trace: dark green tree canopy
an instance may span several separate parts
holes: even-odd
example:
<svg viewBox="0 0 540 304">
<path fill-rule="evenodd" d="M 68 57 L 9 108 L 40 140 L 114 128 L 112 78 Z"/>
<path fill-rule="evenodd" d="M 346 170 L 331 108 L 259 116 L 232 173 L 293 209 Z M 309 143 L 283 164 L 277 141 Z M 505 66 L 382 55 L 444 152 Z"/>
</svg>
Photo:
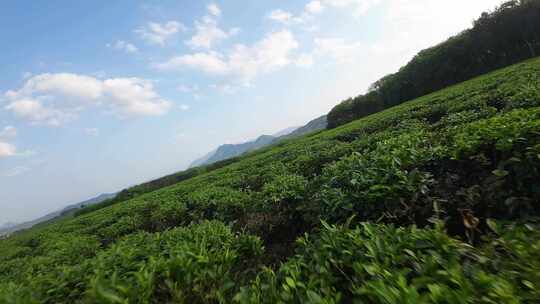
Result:
<svg viewBox="0 0 540 304">
<path fill-rule="evenodd" d="M 328 116 L 328 127 L 333 128 L 346 123 L 412 99 L 434 92 L 443 88 L 538 55 L 540 54 L 540 0 L 513 0 L 504 3 L 492 12 L 485 12 L 473 23 L 473 27 L 457 35 L 438 45 L 421 51 L 406 65 L 396 73 L 385 76 L 371 85 L 367 94 L 348 99 L 332 109 Z"/>
</svg>

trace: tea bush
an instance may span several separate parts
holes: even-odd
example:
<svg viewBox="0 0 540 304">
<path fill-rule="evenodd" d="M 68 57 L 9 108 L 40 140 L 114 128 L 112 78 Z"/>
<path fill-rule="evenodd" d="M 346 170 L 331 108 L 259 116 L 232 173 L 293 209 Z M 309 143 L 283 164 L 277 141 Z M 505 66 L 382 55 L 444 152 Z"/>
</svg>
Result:
<svg viewBox="0 0 540 304">
<path fill-rule="evenodd" d="M 225 303 L 230 302 L 397 303 L 410 302 L 457 303 L 539 303 L 540 250 L 537 220 L 540 215 L 540 89 L 540 61 L 536 58 L 422 97 L 336 128 L 280 143 L 213 167 L 169 176 L 158 182 L 142 185 L 121 201 L 16 233 L 0 241 L 0 303 Z"/>
<path fill-rule="evenodd" d="M 261 242 L 257 237 L 232 232 L 229 227 L 219 222 L 206 222 L 184 228 L 177 228 L 161 233 L 151 233 L 143 232 L 130 235 L 109 248 L 102 251 L 93 259 L 83 259 L 80 265 L 63 266 L 57 267 L 52 263 L 28 277 L 19 279 L 26 284 L 17 285 L 12 283 L 0 286 L 0 299 L 8 303 L 70 303 L 76 301 L 82 301 L 92 303 L 163 303 L 163 301 L 212 303 L 230 298 L 234 295 L 236 283 L 240 282 L 241 274 L 256 266 L 257 260 L 263 250 Z M 43 260 L 39 262 L 52 262 Z"/>
<path fill-rule="evenodd" d="M 540 235 L 536 226 L 501 226 L 502 235 L 488 235 L 482 247 L 476 248 L 448 236 L 440 224 L 431 229 L 401 228 L 367 223 L 355 228 L 325 225 L 318 237 L 305 236 L 297 241 L 300 245 L 297 255 L 275 271 L 266 267 L 249 287 L 245 287 L 235 298 L 240 303 L 448 303 L 515 303 L 539 301 L 540 267 L 536 255 L 540 249 Z"/>
</svg>

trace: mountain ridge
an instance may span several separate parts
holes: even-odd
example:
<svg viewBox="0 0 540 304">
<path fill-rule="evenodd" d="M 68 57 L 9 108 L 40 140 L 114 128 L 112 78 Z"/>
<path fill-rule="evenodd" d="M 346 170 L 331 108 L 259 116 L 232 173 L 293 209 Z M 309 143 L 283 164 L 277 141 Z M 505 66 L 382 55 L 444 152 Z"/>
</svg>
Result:
<svg viewBox="0 0 540 304">
<path fill-rule="evenodd" d="M 67 215 L 75 211 L 80 208 L 87 206 L 93 205 L 99 203 L 116 196 L 116 193 L 104 193 L 90 199 L 77 203 L 69 205 L 59 210 L 51 212 L 45 215 L 33 220 L 27 221 L 20 223 L 6 223 L 0 226 L 0 236 L 6 235 L 22 230 L 31 228 L 36 225 L 42 223 L 46 222 L 61 216 Z"/>
<path fill-rule="evenodd" d="M 325 129 L 327 125 L 326 115 L 323 115 L 310 121 L 305 125 L 298 127 L 290 127 L 271 135 L 261 135 L 253 140 L 237 144 L 224 144 L 206 154 L 202 157 L 197 159 L 190 164 L 189 168 L 212 164 L 224 160 L 228 159 L 277 143 L 282 140 L 296 137 L 304 135 L 308 133 L 314 132 Z"/>
</svg>

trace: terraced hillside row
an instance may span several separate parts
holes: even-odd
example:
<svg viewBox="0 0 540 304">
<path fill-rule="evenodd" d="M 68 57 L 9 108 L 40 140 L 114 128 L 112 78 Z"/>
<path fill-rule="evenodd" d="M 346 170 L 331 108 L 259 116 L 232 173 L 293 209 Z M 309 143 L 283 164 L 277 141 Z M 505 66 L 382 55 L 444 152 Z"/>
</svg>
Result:
<svg viewBox="0 0 540 304">
<path fill-rule="evenodd" d="M 151 181 L 122 190 L 113 198 L 104 202 L 79 210 L 76 215 L 84 214 L 115 204 L 125 201 L 143 194 L 157 190 L 180 182 L 198 175 L 210 172 L 237 161 L 239 154 L 233 157 L 229 156 L 219 161 L 213 160 L 209 158 L 200 164 L 196 166 L 192 164 L 190 168 L 184 171 L 165 176 Z M 326 114 L 309 122 L 305 125 L 287 134 L 276 137 L 270 142 L 265 143 L 264 146 L 268 146 L 279 142 L 288 139 L 296 138 L 306 134 L 321 130 L 326 128 L 327 123 Z M 258 147 L 252 147 L 241 154 L 251 153 L 256 150 L 263 146 Z M 215 157 L 216 151 L 210 153 Z M 256 142 L 251 142 L 251 147 Z M 202 160 L 197 160 L 195 164 Z"/>
<path fill-rule="evenodd" d="M 115 205 L 0 240 L 0 302 L 5 303 L 229 303 L 302 303 L 457 303 L 532 303 L 540 301 L 540 206 L 540 57 L 445 89 L 334 129 L 287 141 L 240 158 L 233 163 Z"/>
</svg>

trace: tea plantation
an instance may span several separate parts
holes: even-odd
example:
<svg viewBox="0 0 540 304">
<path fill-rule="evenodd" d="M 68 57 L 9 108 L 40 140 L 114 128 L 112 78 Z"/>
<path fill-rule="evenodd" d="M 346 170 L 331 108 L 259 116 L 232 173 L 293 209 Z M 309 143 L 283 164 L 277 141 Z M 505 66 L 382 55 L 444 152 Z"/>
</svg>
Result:
<svg viewBox="0 0 540 304">
<path fill-rule="evenodd" d="M 0 303 L 540 303 L 540 57 L 476 78 L 355 121 L 331 130 L 284 142 L 239 158 L 225 165 L 206 170 L 176 184 L 95 210 L 16 234 L 0 242 Z"/>
</svg>

